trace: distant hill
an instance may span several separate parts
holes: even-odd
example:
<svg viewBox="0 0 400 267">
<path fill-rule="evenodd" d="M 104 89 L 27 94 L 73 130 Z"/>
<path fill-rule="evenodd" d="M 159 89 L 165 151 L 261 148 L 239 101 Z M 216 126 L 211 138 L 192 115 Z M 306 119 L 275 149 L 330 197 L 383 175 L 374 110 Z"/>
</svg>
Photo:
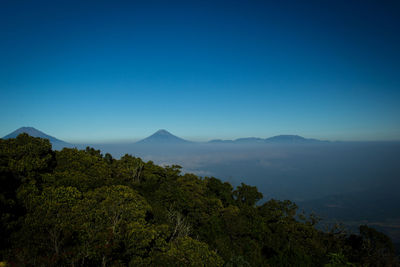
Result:
<svg viewBox="0 0 400 267">
<path fill-rule="evenodd" d="M 263 139 L 263 138 L 250 137 L 246 138 L 241 138 L 233 140 L 223 140 L 217 139 L 209 141 L 209 143 L 224 143 L 245 144 L 255 144 L 259 143 L 280 144 L 297 144 L 310 143 L 327 142 L 325 141 L 321 141 L 321 140 L 305 138 L 301 136 L 295 135 L 277 135 L 279 136 L 275 136 Z"/>
<path fill-rule="evenodd" d="M 264 141 L 264 139 L 260 138 L 253 137 L 249 137 L 247 138 L 240 138 L 233 141 L 236 143 L 263 143 Z"/>
<path fill-rule="evenodd" d="M 234 143 L 234 140 L 226 140 L 218 139 L 214 139 L 207 142 L 210 143 Z"/>
<path fill-rule="evenodd" d="M 150 136 L 137 142 L 136 144 L 153 144 L 157 145 L 164 144 L 188 144 L 193 142 L 191 142 L 186 140 L 178 137 L 163 129 L 161 129 L 156 132 Z"/>
<path fill-rule="evenodd" d="M 226 140 L 216 139 L 206 142 L 212 144 L 284 144 L 309 144 L 313 143 L 328 142 L 315 139 L 311 139 L 296 135 L 280 135 L 276 136 L 263 139 L 264 138 L 252 137 L 240 138 L 233 140 Z M 180 144 L 195 144 L 196 142 L 189 141 L 176 136 L 166 130 L 162 129 L 156 132 L 150 136 L 139 141 L 134 143 L 140 145 L 152 145 L 150 144 L 159 145 L 164 145 L 171 144 L 175 145 Z M 3 139 L 15 138 L 22 133 L 26 133 L 33 137 L 37 137 L 49 139 L 55 149 L 59 149 L 65 147 L 75 147 L 73 145 L 49 135 L 46 134 L 32 127 L 22 127 L 3 137 Z"/>
<path fill-rule="evenodd" d="M 54 137 L 46 134 L 40 131 L 33 127 L 22 127 L 5 136 L 2 138 L 5 139 L 16 138 L 19 134 L 24 133 L 25 133 L 33 137 L 38 137 L 48 139 L 52 144 L 55 150 L 56 149 L 60 149 L 64 147 L 73 147 L 73 145 L 61 140 Z"/>
<path fill-rule="evenodd" d="M 276 136 L 264 139 L 264 142 L 269 143 L 306 143 L 323 142 L 323 141 L 315 139 L 311 139 L 305 138 L 301 136 L 295 135 L 279 135 L 277 136 Z"/>
</svg>

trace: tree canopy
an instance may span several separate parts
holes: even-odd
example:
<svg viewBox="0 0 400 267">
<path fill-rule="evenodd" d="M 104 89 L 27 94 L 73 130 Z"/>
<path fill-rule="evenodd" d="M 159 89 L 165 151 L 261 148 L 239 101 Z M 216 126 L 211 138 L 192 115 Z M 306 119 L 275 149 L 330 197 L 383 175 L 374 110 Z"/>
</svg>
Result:
<svg viewBox="0 0 400 267">
<path fill-rule="evenodd" d="M 398 266 L 398 260 L 395 255 L 393 245 L 387 236 L 367 226 L 360 226 L 360 234 L 348 234 L 338 231 L 322 231 L 316 228 L 314 216 L 307 217 L 298 212 L 296 204 L 290 201 L 270 200 L 258 205 L 263 196 L 255 187 L 243 183 L 235 188 L 230 184 L 213 177 L 199 177 L 193 174 L 181 173 L 181 167 L 176 165 L 161 167 L 130 155 L 115 159 L 109 154 L 103 156 L 100 151 L 89 147 L 84 150 L 65 148 L 60 151 L 53 151 L 48 140 L 30 137 L 25 133 L 14 139 L 0 140 L 0 186 L 1 229 L 0 261 L 13 265 L 76 266 Z"/>
</svg>

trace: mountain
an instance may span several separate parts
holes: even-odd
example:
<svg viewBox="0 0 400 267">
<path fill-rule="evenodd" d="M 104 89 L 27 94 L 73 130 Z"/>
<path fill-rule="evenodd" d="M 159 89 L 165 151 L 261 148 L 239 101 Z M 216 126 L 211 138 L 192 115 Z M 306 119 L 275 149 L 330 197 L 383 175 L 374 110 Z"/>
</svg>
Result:
<svg viewBox="0 0 400 267">
<path fill-rule="evenodd" d="M 161 129 L 156 132 L 150 136 L 137 142 L 136 144 L 154 144 L 158 145 L 163 144 L 186 144 L 191 143 L 191 142 L 178 137 L 168 132 L 167 130 Z"/>
<path fill-rule="evenodd" d="M 269 143 L 310 143 L 321 142 L 320 140 L 314 139 L 310 139 L 306 138 L 296 135 L 277 135 L 279 136 L 275 136 L 268 138 L 265 139 L 264 142 Z"/>
<path fill-rule="evenodd" d="M 263 143 L 264 141 L 264 139 L 260 138 L 252 137 L 249 137 L 245 138 L 240 138 L 233 141 L 236 143 L 241 143 L 245 144 L 250 143 Z"/>
<path fill-rule="evenodd" d="M 56 149 L 60 149 L 64 147 L 73 147 L 73 145 L 61 140 L 54 137 L 46 134 L 32 127 L 22 127 L 5 136 L 2 138 L 5 139 L 16 138 L 19 134 L 24 133 L 25 133 L 33 137 L 38 137 L 48 139 L 52 144 L 55 150 Z"/>
<path fill-rule="evenodd" d="M 218 139 L 214 139 L 207 142 L 210 143 L 234 143 L 234 141 L 232 140 L 226 140 Z"/>
<path fill-rule="evenodd" d="M 258 144 L 262 143 L 275 144 L 295 144 L 312 143 L 325 142 L 320 140 L 314 139 L 310 139 L 306 138 L 296 135 L 277 135 L 279 136 L 275 136 L 267 138 L 266 139 L 253 137 L 241 138 L 233 140 L 227 140 L 215 139 L 208 142 L 209 143 L 224 143 L 245 144 Z"/>
</svg>

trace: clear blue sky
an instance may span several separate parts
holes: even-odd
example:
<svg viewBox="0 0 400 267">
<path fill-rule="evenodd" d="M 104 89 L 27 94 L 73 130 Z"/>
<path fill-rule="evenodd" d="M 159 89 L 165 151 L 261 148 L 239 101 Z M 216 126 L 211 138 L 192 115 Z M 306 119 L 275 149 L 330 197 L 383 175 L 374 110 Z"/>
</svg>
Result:
<svg viewBox="0 0 400 267">
<path fill-rule="evenodd" d="M 222 139 L 252 136 L 265 137 L 280 134 L 297 134 L 309 137 L 334 140 L 400 140 L 400 1 L 196 1 L 27 1 L 2 0 L 0 6 L 0 137 L 22 126 L 32 126 L 58 138 L 71 142 L 131 140 L 147 136 L 162 127 L 179 136 L 194 140 Z"/>
</svg>

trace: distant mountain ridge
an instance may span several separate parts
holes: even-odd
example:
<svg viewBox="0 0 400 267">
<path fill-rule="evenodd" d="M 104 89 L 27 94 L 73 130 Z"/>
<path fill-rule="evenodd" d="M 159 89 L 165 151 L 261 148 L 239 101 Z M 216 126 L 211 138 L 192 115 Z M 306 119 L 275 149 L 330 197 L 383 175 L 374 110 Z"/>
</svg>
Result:
<svg viewBox="0 0 400 267">
<path fill-rule="evenodd" d="M 319 142 L 323 142 L 323 141 L 315 139 L 305 138 L 301 136 L 295 135 L 277 135 L 279 136 L 275 136 L 268 138 L 265 139 L 265 142 L 270 143 L 274 142 L 277 143 L 308 143 Z"/>
<path fill-rule="evenodd" d="M 217 139 L 211 140 L 205 143 L 216 144 L 305 144 L 318 143 L 329 142 L 316 139 L 305 138 L 301 136 L 295 135 L 278 135 L 271 137 L 267 138 L 249 137 L 244 138 L 240 138 L 233 140 L 225 140 Z M 189 141 L 174 135 L 164 129 L 161 129 L 156 132 L 148 137 L 141 140 L 135 143 L 139 145 L 162 145 L 171 144 L 175 145 L 182 144 L 194 144 L 198 142 Z M 3 137 L 3 139 L 15 138 L 22 133 L 26 133 L 34 137 L 38 137 L 42 138 L 49 139 L 52 144 L 57 148 L 68 147 L 73 147 L 73 145 L 49 135 L 36 129 L 33 127 L 22 127 Z"/>
<path fill-rule="evenodd" d="M 167 131 L 168 130 L 161 129 L 156 132 L 150 136 L 135 143 L 138 144 L 158 144 L 156 145 L 165 144 L 187 144 L 192 143 L 192 142 L 181 138 L 174 135 Z"/>
<path fill-rule="evenodd" d="M 25 133 L 33 137 L 38 137 L 46 139 L 48 139 L 56 149 L 62 148 L 65 147 L 72 147 L 73 145 L 61 140 L 54 137 L 46 134 L 46 133 L 40 131 L 33 127 L 22 127 L 5 136 L 1 139 L 6 139 L 15 138 L 20 134 Z"/>
<path fill-rule="evenodd" d="M 301 136 L 295 135 L 279 135 L 275 136 L 263 139 L 263 138 L 254 137 L 240 138 L 233 140 L 226 140 L 216 139 L 206 142 L 209 143 L 216 144 L 220 143 L 233 144 L 259 144 L 263 143 L 274 144 L 308 144 L 312 143 L 327 142 L 321 140 L 305 138 Z M 174 135 L 166 130 L 162 129 L 156 132 L 150 136 L 139 141 L 135 143 L 138 144 L 185 144 L 196 143 L 181 138 Z"/>
<path fill-rule="evenodd" d="M 215 139 L 208 142 L 211 143 L 223 143 L 248 144 L 263 143 L 267 143 L 274 144 L 272 143 L 281 144 L 306 144 L 313 143 L 326 142 L 328 141 L 323 141 L 316 139 L 305 138 L 301 136 L 295 135 L 279 135 L 275 136 L 263 139 L 263 138 L 250 137 L 246 138 L 240 138 L 233 140 L 225 140 Z"/>
</svg>

